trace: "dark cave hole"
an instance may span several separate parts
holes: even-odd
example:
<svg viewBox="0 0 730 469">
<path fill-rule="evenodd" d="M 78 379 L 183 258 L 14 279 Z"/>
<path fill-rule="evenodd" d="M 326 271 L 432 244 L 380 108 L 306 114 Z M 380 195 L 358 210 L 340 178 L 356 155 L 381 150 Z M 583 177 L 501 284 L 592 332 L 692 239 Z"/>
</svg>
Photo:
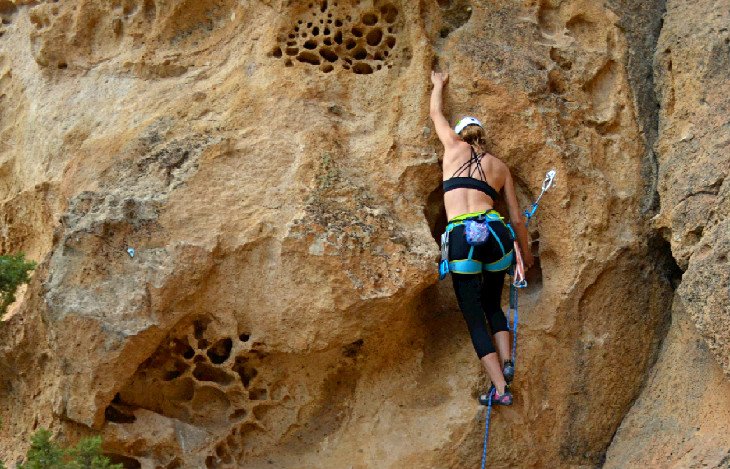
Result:
<svg viewBox="0 0 730 469">
<path fill-rule="evenodd" d="M 121 464 L 124 469 L 140 469 L 142 466 L 140 462 L 134 458 L 122 455 L 111 453 L 105 453 L 104 456 L 106 456 L 112 464 Z"/>
<path fill-rule="evenodd" d="M 649 255 L 654 258 L 654 264 L 658 269 L 663 278 L 670 284 L 672 290 L 676 290 L 681 282 L 683 273 L 682 269 L 677 263 L 672 254 L 670 243 L 658 231 L 649 237 L 648 242 L 648 247 Z"/>
<path fill-rule="evenodd" d="M 440 183 L 428 196 L 426 205 L 424 208 L 424 214 L 430 228 L 433 237 L 436 242 L 440 244 L 441 235 L 445 230 L 447 223 L 446 213 L 443 201 L 443 189 Z"/>
<path fill-rule="evenodd" d="M 126 409 L 121 406 L 118 406 L 113 404 L 108 406 L 105 410 L 105 417 L 106 421 L 110 422 L 127 424 L 125 423 L 132 423 L 136 421 L 136 418 L 131 411 L 131 409 Z"/>
</svg>

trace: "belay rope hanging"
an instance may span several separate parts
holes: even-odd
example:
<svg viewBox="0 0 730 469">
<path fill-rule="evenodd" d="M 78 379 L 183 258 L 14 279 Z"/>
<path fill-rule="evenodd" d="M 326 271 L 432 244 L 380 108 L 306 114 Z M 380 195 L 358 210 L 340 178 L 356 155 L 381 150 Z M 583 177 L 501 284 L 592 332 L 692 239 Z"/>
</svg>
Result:
<svg viewBox="0 0 730 469">
<path fill-rule="evenodd" d="M 527 282 L 525 278 L 524 267 L 516 239 L 515 241 L 515 251 L 516 256 L 515 263 L 510 270 L 513 280 L 510 284 L 508 318 L 508 326 L 513 334 L 513 340 L 511 354 L 512 365 L 516 368 L 517 327 L 518 323 L 518 290 L 527 287 Z M 545 192 L 552 186 L 556 174 L 556 170 L 551 170 L 546 173 L 545 178 L 542 184 L 541 193 L 529 209 L 524 212 L 526 219 L 526 228 L 537 210 L 540 201 Z M 494 386 L 491 386 L 488 392 L 487 399 L 487 407 L 483 445 L 481 469 L 485 469 L 487 452 L 488 439 L 492 405 L 492 400 L 495 390 Z"/>
</svg>

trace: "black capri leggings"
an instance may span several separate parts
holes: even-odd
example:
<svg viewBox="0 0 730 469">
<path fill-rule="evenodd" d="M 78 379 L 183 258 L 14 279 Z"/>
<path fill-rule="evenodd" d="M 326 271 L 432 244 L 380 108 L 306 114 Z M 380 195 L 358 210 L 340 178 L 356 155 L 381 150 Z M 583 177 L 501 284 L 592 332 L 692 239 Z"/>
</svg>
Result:
<svg viewBox="0 0 730 469">
<path fill-rule="evenodd" d="M 501 306 L 501 297 L 506 270 L 495 272 L 484 272 L 480 274 L 451 274 L 456 297 L 470 333 L 472 342 L 477 354 L 480 359 L 485 356 L 496 351 L 487 328 L 487 322 L 492 333 L 509 330 L 506 318 Z M 449 259 L 454 260 L 467 258 L 470 246 L 466 243 L 463 226 L 456 226 L 450 234 Z M 473 259 L 487 263 L 496 261 L 502 257 L 503 253 L 495 237 L 491 235 L 488 242 L 482 246 L 475 247 Z M 507 252 L 512 249 L 513 239 L 509 230 L 503 222 L 495 221 L 489 224 L 502 243 Z"/>
</svg>

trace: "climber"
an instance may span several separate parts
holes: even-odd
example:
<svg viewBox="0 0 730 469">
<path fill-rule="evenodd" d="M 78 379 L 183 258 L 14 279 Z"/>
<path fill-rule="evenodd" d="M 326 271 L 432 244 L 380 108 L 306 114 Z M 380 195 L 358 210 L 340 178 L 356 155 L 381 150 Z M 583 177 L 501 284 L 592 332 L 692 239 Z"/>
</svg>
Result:
<svg viewBox="0 0 730 469">
<path fill-rule="evenodd" d="M 442 92 L 449 74 L 432 71 L 431 78 L 433 85 L 430 103 L 430 113 L 439 139 L 444 146 L 443 169 L 444 204 L 449 223 L 442 240 L 446 239 L 444 254 L 448 256 L 445 269 L 451 272 L 453 285 L 458 302 L 470 333 L 473 346 L 495 389 L 493 403 L 499 405 L 511 405 L 513 400 L 508 386 L 514 375 L 514 368 L 510 358 L 509 331 L 506 318 L 500 304 L 505 275 L 515 256 L 513 249 L 515 232 L 526 270 L 533 265 L 534 260 L 529 248 L 527 231 L 517 201 L 513 181 L 507 165 L 487 152 L 485 131 L 480 122 L 474 117 L 463 117 L 452 130 L 442 111 Z M 514 231 L 492 207 L 502 189 Z M 487 321 L 496 341 L 496 351 L 487 328 Z"/>
</svg>

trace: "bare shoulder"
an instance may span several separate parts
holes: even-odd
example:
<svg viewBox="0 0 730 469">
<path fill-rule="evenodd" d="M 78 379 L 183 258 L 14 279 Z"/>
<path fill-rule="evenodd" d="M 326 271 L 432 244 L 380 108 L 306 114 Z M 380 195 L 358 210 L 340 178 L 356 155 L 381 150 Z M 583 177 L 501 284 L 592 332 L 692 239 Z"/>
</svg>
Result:
<svg viewBox="0 0 730 469">
<path fill-rule="evenodd" d="M 489 153 L 485 155 L 489 156 L 494 169 L 500 174 L 504 174 L 505 175 L 509 174 L 509 168 L 502 160 L 495 156 Z"/>
<path fill-rule="evenodd" d="M 470 156 L 470 145 L 462 140 L 458 140 L 454 146 L 450 149 L 445 152 L 444 157 L 444 161 L 450 161 L 459 160 L 463 159 L 465 154 Z"/>
</svg>

